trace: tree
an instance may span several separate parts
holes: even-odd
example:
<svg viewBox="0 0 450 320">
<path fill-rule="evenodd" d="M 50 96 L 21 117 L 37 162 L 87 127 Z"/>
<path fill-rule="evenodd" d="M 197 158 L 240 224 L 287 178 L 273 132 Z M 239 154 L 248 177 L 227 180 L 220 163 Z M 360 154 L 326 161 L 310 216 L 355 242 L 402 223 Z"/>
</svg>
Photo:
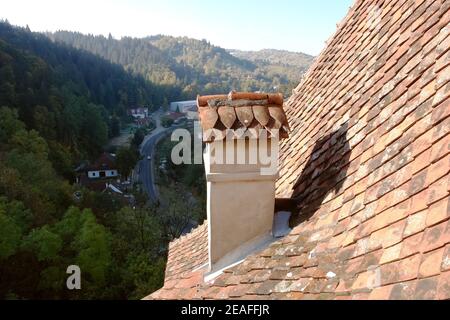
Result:
<svg viewBox="0 0 450 320">
<path fill-rule="evenodd" d="M 20 227 L 14 222 L 12 218 L 7 216 L 4 212 L 0 211 L 0 261 L 9 257 L 13 255 L 16 251 L 19 246 L 22 235 Z"/>
<path fill-rule="evenodd" d="M 0 67 L 0 79 L 3 79 L 0 83 L 0 102 L 5 105 L 11 106 L 15 105 L 16 100 L 15 81 L 14 71 L 13 70 L 12 65 L 7 65 Z M 0 57 L 1 59 L 1 54 Z"/>
<path fill-rule="evenodd" d="M 95 287 L 100 288 L 104 285 L 107 275 L 107 271 L 111 263 L 111 255 L 110 246 L 111 236 L 104 226 L 97 223 L 93 214 L 88 210 L 83 210 L 83 223 L 81 228 L 75 238 L 72 246 L 77 250 L 78 254 L 76 260 L 77 263 L 83 271 L 83 272 L 89 276 L 84 277 L 89 284 L 90 285 L 95 285 Z"/>
<path fill-rule="evenodd" d="M 120 121 L 118 117 L 114 115 L 115 116 L 112 116 L 110 123 L 110 137 L 116 137 L 120 135 Z"/>
<path fill-rule="evenodd" d="M 24 130 L 24 123 L 18 120 L 18 115 L 17 110 L 13 109 L 4 106 L 0 108 L 0 144 L 4 144 L 8 143 L 11 138 L 15 133 L 19 131 Z"/>
<path fill-rule="evenodd" d="M 161 118 L 161 123 L 163 127 L 169 127 L 173 124 L 174 120 L 172 118 L 165 116 Z"/>
<path fill-rule="evenodd" d="M 158 247 L 162 237 L 160 225 L 156 215 L 156 207 L 148 207 L 134 208 L 125 207 L 120 210 L 115 217 L 115 229 L 116 233 L 133 247 L 144 252 L 149 252 L 158 253 Z"/>
<path fill-rule="evenodd" d="M 118 168 L 119 172 L 122 176 L 123 178 L 128 179 L 128 178 L 136 164 L 139 158 L 139 155 L 136 149 L 132 147 L 126 148 L 127 147 L 122 147 L 118 149 L 116 156 L 116 164 Z"/>
<path fill-rule="evenodd" d="M 89 298 L 93 298 L 105 284 L 107 273 L 111 264 L 111 234 L 104 226 L 99 224 L 91 210 L 87 209 L 81 210 L 75 207 L 71 207 L 67 211 L 62 219 L 57 223 L 53 227 L 54 232 L 64 240 L 64 246 L 73 250 L 75 255 L 75 259 L 72 258 L 72 264 L 78 265 L 83 272 L 82 283 L 82 287 L 86 288 L 86 291 L 83 290 L 83 297 Z"/>
<path fill-rule="evenodd" d="M 138 128 L 134 134 L 133 138 L 131 142 L 132 146 L 133 146 L 136 148 L 137 148 L 141 145 L 145 138 L 146 132 L 147 131 L 143 128 Z"/>
<path fill-rule="evenodd" d="M 102 107 L 90 103 L 83 106 L 84 112 L 83 118 L 83 123 L 81 131 L 81 138 L 86 148 L 90 154 L 96 154 L 101 151 L 103 146 L 107 143 L 108 135 L 108 129 L 105 120 L 102 115 Z"/>
<path fill-rule="evenodd" d="M 47 226 L 38 229 L 34 229 L 27 237 L 24 242 L 24 248 L 31 251 L 35 253 L 39 261 L 49 261 L 54 260 L 58 258 L 58 254 L 61 250 L 63 245 L 63 241 L 59 235 L 51 231 L 50 227 L 46 225 Z"/>
<path fill-rule="evenodd" d="M 162 187 L 160 192 L 163 196 L 160 206 L 157 211 L 159 220 L 164 230 L 164 234 L 170 240 L 180 237 L 183 231 L 188 225 L 191 220 L 195 220 L 199 215 L 199 209 L 197 204 L 193 202 L 183 190 L 176 186 L 171 186 L 170 188 Z"/>
<path fill-rule="evenodd" d="M 133 285 L 134 289 L 128 299 L 141 299 L 146 296 L 149 292 L 153 292 L 160 288 L 162 283 L 164 282 L 165 264 L 164 259 L 160 257 L 153 260 L 144 252 L 137 254 L 130 254 L 127 259 L 127 267 L 124 276 L 124 280 L 125 282 Z"/>
</svg>

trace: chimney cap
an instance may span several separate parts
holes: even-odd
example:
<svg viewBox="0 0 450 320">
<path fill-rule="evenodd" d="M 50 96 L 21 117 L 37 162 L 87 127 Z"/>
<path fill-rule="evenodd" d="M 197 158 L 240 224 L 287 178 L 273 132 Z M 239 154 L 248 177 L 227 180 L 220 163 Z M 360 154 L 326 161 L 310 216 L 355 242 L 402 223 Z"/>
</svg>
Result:
<svg viewBox="0 0 450 320">
<path fill-rule="evenodd" d="M 281 139 L 288 137 L 289 127 L 286 115 L 283 109 L 283 95 L 279 93 L 277 94 L 238 92 L 231 91 L 228 95 L 220 95 L 198 96 L 197 101 L 200 121 L 203 131 L 203 140 L 206 142 L 229 139 L 239 139 L 247 137 L 252 138 L 258 138 L 264 133 L 268 133 L 268 137 L 277 137 Z"/>
</svg>

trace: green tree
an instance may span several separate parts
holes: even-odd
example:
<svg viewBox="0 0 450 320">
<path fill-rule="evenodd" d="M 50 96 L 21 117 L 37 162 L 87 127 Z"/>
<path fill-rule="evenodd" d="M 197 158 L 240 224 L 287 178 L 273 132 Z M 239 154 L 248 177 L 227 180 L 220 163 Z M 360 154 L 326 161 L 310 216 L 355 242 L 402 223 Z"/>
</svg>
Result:
<svg viewBox="0 0 450 320">
<path fill-rule="evenodd" d="M 154 207 L 133 208 L 125 207 L 118 212 L 115 219 L 115 225 L 114 229 L 117 235 L 136 249 L 146 252 L 150 252 L 157 253 L 159 249 L 158 246 L 161 241 L 162 234 L 160 225 L 156 215 L 156 208 Z"/>
<path fill-rule="evenodd" d="M 163 127 L 169 127 L 173 124 L 174 120 L 171 118 L 166 116 L 161 118 L 161 123 Z"/>
<path fill-rule="evenodd" d="M 164 281 L 165 263 L 164 259 L 160 257 L 152 261 L 146 253 L 143 252 L 139 254 L 130 254 L 127 260 L 127 266 L 124 277 L 125 282 L 133 285 L 134 289 L 128 299 L 141 299 L 150 293 L 159 289 Z"/>
<path fill-rule="evenodd" d="M 200 211 L 197 203 L 194 202 L 184 190 L 176 186 L 171 186 L 169 187 L 160 187 L 160 192 L 163 196 L 160 206 L 157 211 L 158 217 L 164 231 L 164 235 L 170 240 L 180 237 L 183 231 L 188 225 L 191 220 L 199 220 Z"/>
<path fill-rule="evenodd" d="M 0 260 L 7 258 L 11 256 L 16 253 L 17 248 L 19 247 L 20 241 L 22 237 L 22 233 L 20 227 L 16 224 L 12 218 L 7 216 L 5 213 L 0 210 Z"/>
<path fill-rule="evenodd" d="M 78 254 L 76 260 L 77 263 L 83 271 L 88 276 L 86 280 L 91 285 L 95 285 L 95 287 L 100 288 L 105 285 L 107 271 L 111 263 L 111 255 L 110 246 L 111 236 L 105 227 L 97 223 L 92 212 L 84 210 L 83 215 L 83 222 L 82 226 L 74 240 L 73 247 L 77 250 Z"/>
<path fill-rule="evenodd" d="M 130 176 L 131 172 L 136 165 L 138 160 L 139 160 L 139 155 L 137 151 L 134 147 L 122 147 L 118 149 L 116 156 L 116 164 L 118 168 L 119 172 L 122 176 L 122 177 L 126 179 Z"/>
<path fill-rule="evenodd" d="M 120 121 L 118 117 L 114 115 L 115 116 L 112 116 L 110 123 L 110 132 L 111 132 L 110 136 L 112 137 L 116 137 L 120 135 Z"/>
<path fill-rule="evenodd" d="M 63 244 L 61 237 L 57 234 L 53 232 L 48 225 L 38 229 L 34 229 L 26 238 L 23 245 L 25 249 L 29 250 L 35 253 L 39 261 L 49 261 L 57 259 L 58 255 L 62 248 Z"/>
<path fill-rule="evenodd" d="M 107 278 L 107 274 L 111 264 L 111 245 L 112 235 L 104 226 L 99 224 L 91 210 L 87 209 L 81 210 L 75 207 L 72 207 L 67 210 L 62 220 L 55 224 L 53 228 L 55 233 L 59 235 L 64 242 L 64 247 L 69 248 L 73 251 L 74 256 L 71 256 L 71 264 L 79 265 L 84 275 L 82 279 L 82 286 L 86 288 L 86 292 L 83 296 L 87 298 L 93 298 L 96 294 L 100 294 L 99 290 L 104 287 Z"/>
<path fill-rule="evenodd" d="M 134 134 L 133 138 L 131 142 L 132 146 L 136 147 L 134 148 L 139 148 L 139 147 L 145 139 L 146 131 L 144 128 L 138 128 Z"/>
<path fill-rule="evenodd" d="M 0 107 L 0 144 L 4 144 L 8 143 L 11 138 L 16 132 L 24 130 L 24 123 L 18 120 L 18 114 L 17 110 L 8 108 L 3 106 L 4 107 Z"/>
</svg>

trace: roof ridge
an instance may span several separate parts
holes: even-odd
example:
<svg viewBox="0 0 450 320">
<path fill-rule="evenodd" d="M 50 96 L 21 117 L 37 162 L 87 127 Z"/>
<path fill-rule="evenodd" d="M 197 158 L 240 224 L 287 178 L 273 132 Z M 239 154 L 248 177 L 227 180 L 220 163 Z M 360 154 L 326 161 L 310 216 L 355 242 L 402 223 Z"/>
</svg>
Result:
<svg viewBox="0 0 450 320">
<path fill-rule="evenodd" d="M 350 18 L 354 12 L 363 2 L 363 0 L 354 0 L 353 4 L 350 6 L 348 11 L 345 17 L 341 21 L 336 24 L 336 29 L 332 35 L 325 41 L 325 45 L 319 54 L 314 58 L 313 62 L 305 73 L 303 74 L 299 83 L 292 91 L 293 94 L 299 93 L 299 88 L 303 85 L 305 80 L 308 79 L 310 73 L 312 73 L 315 69 L 320 60 L 321 56 L 324 55 L 326 50 L 327 50 L 330 43 L 336 36 L 340 32 L 342 28 Z"/>
</svg>

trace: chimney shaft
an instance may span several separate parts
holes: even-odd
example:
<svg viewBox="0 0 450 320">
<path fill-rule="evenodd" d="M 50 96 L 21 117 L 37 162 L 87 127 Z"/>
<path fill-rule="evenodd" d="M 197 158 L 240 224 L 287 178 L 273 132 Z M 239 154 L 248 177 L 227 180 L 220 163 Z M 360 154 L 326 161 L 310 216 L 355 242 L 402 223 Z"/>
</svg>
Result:
<svg viewBox="0 0 450 320">
<path fill-rule="evenodd" d="M 272 174 L 261 174 L 262 164 L 220 164 L 214 163 L 217 159 L 214 154 L 217 149 L 224 148 L 224 158 L 232 153 L 237 154 L 241 153 L 258 152 L 250 147 L 253 141 L 235 141 L 231 144 L 223 141 L 218 141 L 208 144 L 205 150 L 205 159 L 207 186 L 207 208 L 209 233 L 209 253 L 210 269 L 216 269 L 231 262 L 240 256 L 245 255 L 245 251 L 251 249 L 252 245 L 257 243 L 270 235 L 273 223 L 275 196 L 275 182 L 278 176 L 276 172 Z"/>
<path fill-rule="evenodd" d="M 278 138 L 287 136 L 287 123 L 282 106 L 280 95 L 248 94 L 231 93 L 227 96 L 202 97 L 198 99 L 200 118 L 204 133 L 204 139 L 207 143 L 205 148 L 204 157 L 207 185 L 207 204 L 209 247 L 209 266 L 212 273 L 240 260 L 271 238 L 274 217 L 275 197 L 275 182 L 278 177 L 277 165 L 278 157 Z M 270 104 L 270 101 L 281 101 L 281 105 Z M 240 98 L 236 100 L 232 100 L 233 94 Z"/>
</svg>

